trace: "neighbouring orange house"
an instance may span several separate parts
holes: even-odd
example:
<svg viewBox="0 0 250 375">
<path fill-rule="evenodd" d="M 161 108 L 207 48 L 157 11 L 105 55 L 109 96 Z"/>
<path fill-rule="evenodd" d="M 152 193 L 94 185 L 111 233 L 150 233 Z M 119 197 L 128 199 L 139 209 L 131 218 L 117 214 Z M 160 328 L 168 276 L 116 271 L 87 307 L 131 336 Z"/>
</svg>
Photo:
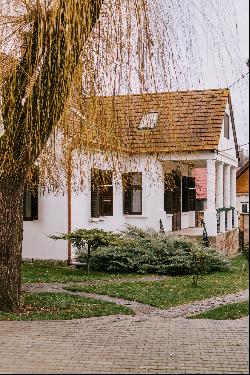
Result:
<svg viewBox="0 0 250 375">
<path fill-rule="evenodd" d="M 249 213 L 249 161 L 243 165 L 237 172 L 237 184 L 236 188 L 237 194 L 237 208 L 240 214 L 241 213 Z"/>
</svg>

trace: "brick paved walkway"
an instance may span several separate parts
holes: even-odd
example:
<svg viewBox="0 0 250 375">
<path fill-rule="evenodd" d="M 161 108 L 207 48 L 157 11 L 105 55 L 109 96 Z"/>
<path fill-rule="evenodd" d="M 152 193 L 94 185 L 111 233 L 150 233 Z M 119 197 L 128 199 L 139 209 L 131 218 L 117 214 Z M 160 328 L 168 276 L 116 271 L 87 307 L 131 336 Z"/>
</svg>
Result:
<svg viewBox="0 0 250 375">
<path fill-rule="evenodd" d="M 248 299 L 248 291 L 243 291 L 235 294 L 210 299 L 170 309 L 165 311 L 135 302 L 104 296 L 92 295 L 99 299 L 106 300 L 129 306 L 136 312 L 136 316 L 115 316 L 68 321 L 28 322 L 0 322 L 0 373 L 23 373 L 112 374 L 116 373 L 121 374 L 196 374 L 248 374 L 248 318 L 234 321 L 188 320 L 183 317 L 222 304 Z M 63 284 L 41 284 L 27 286 L 23 289 L 31 291 L 62 291 Z M 80 295 L 92 296 L 91 294 L 76 293 Z"/>
<path fill-rule="evenodd" d="M 0 322 L 0 373 L 4 374 L 11 373 L 59 373 L 72 374 L 76 373 L 85 374 L 159 374 L 197 374 L 248 374 L 248 319 L 233 321 L 189 320 L 183 318 L 171 319 L 164 319 L 160 317 L 134 316 L 114 316 L 108 317 L 56 322 L 51 321 L 45 322 Z"/>
</svg>

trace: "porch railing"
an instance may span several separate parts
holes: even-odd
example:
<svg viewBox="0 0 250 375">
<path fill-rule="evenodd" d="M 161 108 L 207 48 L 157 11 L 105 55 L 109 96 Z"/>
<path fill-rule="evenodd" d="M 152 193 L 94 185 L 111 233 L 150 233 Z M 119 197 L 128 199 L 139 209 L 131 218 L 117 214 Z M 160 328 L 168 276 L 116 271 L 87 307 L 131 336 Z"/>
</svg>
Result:
<svg viewBox="0 0 250 375">
<path fill-rule="evenodd" d="M 160 218 L 160 233 L 165 234 L 164 226 L 162 221 Z"/>
<path fill-rule="evenodd" d="M 229 212 L 225 211 L 225 228 L 226 232 L 228 228 L 228 213 Z"/>
<path fill-rule="evenodd" d="M 203 228 L 203 242 L 206 247 L 209 247 L 209 240 L 206 227 L 204 219 L 198 216 L 197 218 L 200 223 L 202 228 Z"/>
<path fill-rule="evenodd" d="M 232 208 L 232 228 L 235 228 L 235 208 Z"/>
</svg>

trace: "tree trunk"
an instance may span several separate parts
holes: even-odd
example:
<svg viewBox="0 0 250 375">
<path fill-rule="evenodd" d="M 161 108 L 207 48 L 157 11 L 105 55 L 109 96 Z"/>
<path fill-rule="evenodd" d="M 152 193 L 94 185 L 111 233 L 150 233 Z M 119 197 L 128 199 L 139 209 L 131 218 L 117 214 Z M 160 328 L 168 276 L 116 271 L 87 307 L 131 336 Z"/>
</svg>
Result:
<svg viewBox="0 0 250 375">
<path fill-rule="evenodd" d="M 24 185 L 21 181 L 25 179 L 24 178 L 10 177 L 0 179 L 0 311 L 10 311 L 15 312 L 20 310 L 21 278 L 21 271 L 22 248 L 23 230 L 23 197 Z"/>
</svg>

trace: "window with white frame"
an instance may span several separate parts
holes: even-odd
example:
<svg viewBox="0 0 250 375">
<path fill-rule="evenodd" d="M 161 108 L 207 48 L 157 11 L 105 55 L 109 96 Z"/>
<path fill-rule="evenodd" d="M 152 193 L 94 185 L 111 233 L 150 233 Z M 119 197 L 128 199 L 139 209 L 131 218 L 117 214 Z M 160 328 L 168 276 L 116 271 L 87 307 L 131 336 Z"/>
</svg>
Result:
<svg viewBox="0 0 250 375">
<path fill-rule="evenodd" d="M 249 213 L 249 202 L 242 202 L 241 205 L 241 212 L 244 213 Z"/>
<path fill-rule="evenodd" d="M 123 183 L 123 206 L 124 214 L 131 215 L 142 215 L 142 173 L 140 172 L 137 172 L 133 173 L 124 173 L 122 177 Z"/>
<path fill-rule="evenodd" d="M 92 169 L 91 172 L 91 218 L 98 218 L 101 216 L 113 216 L 113 175 L 112 171 L 102 170 L 96 169 Z"/>
</svg>

